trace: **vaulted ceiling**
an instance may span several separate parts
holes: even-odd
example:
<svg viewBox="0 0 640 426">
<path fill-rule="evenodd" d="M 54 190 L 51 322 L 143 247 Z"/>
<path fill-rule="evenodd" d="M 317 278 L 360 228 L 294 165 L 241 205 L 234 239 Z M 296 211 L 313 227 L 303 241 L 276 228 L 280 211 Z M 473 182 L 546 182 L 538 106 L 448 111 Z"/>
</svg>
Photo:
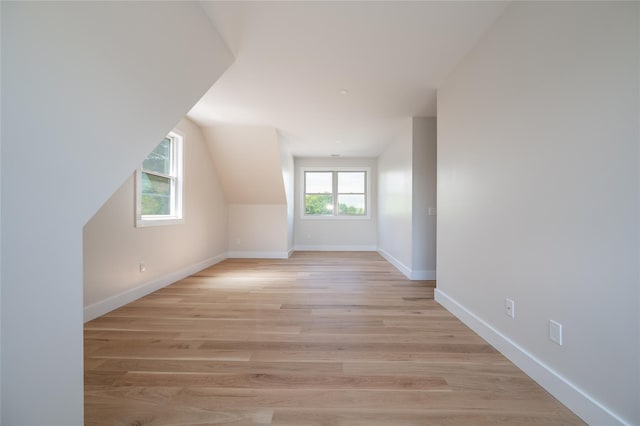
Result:
<svg viewBox="0 0 640 426">
<path fill-rule="evenodd" d="M 436 115 L 436 88 L 501 14 L 507 2 L 465 2 L 461 1 L 399 2 L 203 2 L 203 7 L 235 57 L 235 61 L 188 115 L 203 127 L 221 124 L 260 125 L 274 127 L 296 156 L 327 156 L 335 153 L 344 156 L 376 156 L 393 138 L 403 117 Z"/>
</svg>

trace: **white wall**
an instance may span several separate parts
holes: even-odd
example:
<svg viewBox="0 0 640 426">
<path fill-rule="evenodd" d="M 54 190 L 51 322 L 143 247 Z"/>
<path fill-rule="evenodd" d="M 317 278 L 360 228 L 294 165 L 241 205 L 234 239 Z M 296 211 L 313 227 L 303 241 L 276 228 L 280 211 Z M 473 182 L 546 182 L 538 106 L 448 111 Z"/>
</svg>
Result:
<svg viewBox="0 0 640 426">
<path fill-rule="evenodd" d="M 203 129 L 207 143 L 228 203 L 228 242 L 229 257 L 268 258 L 280 258 L 288 256 L 288 246 L 287 198 L 284 171 L 286 160 L 276 129 L 264 126 L 220 125 Z"/>
<path fill-rule="evenodd" d="M 401 131 L 396 138 L 382 153 L 378 158 L 379 196 L 378 251 L 397 268 L 411 279 L 435 279 L 436 271 L 436 215 L 428 216 L 429 208 L 436 209 L 436 118 L 414 117 L 405 119 Z"/>
<path fill-rule="evenodd" d="M 1 271 L 2 265 L 2 244 L 0 243 L 0 384 L 2 384 L 2 356 L 1 358 L 2 350 L 2 309 L 1 311 L 2 303 L 2 275 Z M 0 242 L 2 242 L 2 231 L 1 233 L 2 225 L 1 215 L 2 209 L 2 198 L 0 195 Z M 2 422 L 2 386 L 0 385 L 0 423 Z M 2 141 L 2 137 L 0 137 L 0 177 L 1 175 Z M 1 101 L 0 103 L 0 135 L 3 135 L 2 130 L 1 109 Z M 0 26 L 2 21 L 2 9 L 0 6 Z M 2 68 L 1 63 L 2 61 L 0 56 L 0 80 L 1 78 L 1 72 Z M 1 89 L 1 83 L 0 86 Z"/>
<path fill-rule="evenodd" d="M 174 281 L 201 269 L 225 258 L 227 249 L 227 206 L 200 129 L 188 119 L 184 119 L 175 127 L 184 137 L 184 172 L 183 201 L 184 223 L 179 225 L 136 228 L 134 220 L 135 214 L 135 196 L 134 173 L 125 182 L 100 209 L 84 227 L 83 240 L 85 320 L 92 319 Z M 139 267 L 140 260 L 146 264 L 146 273 L 141 273 Z"/>
<path fill-rule="evenodd" d="M 287 250 L 290 254 L 293 251 L 295 243 L 294 239 L 295 229 L 295 198 L 294 194 L 295 188 L 295 172 L 294 159 L 288 147 L 279 135 L 279 137 L 281 148 L 281 155 L 282 173 L 287 205 Z"/>
<path fill-rule="evenodd" d="M 429 215 L 429 209 L 436 209 L 437 151 L 437 143 L 436 118 L 414 117 L 412 121 L 412 267 L 412 278 L 417 279 L 436 279 L 436 216 L 434 210 Z"/>
<path fill-rule="evenodd" d="M 377 162 L 375 158 L 295 158 L 295 242 L 296 250 L 376 250 L 377 196 Z M 329 169 L 339 167 L 366 167 L 370 169 L 370 198 L 371 214 L 369 219 L 303 219 L 300 214 L 302 202 L 302 176 L 300 172 L 300 167 L 325 167 Z"/>
<path fill-rule="evenodd" d="M 263 126 L 228 125 L 220 125 L 202 129 L 204 134 L 224 191 L 226 200 L 231 204 L 286 204 L 286 197 L 283 180 L 281 157 L 281 146 L 275 128 Z"/>
<path fill-rule="evenodd" d="M 638 234 L 639 51 L 639 4 L 635 2 L 515 2 L 440 88 L 438 96 L 438 300 L 464 319 L 578 414 L 592 424 L 616 424 L 616 419 L 640 425 L 639 325 Z M 558 346 L 547 338 L 550 318 L 564 325 L 564 346 Z M 515 299 L 515 320 L 504 315 L 504 297 Z"/>
<path fill-rule="evenodd" d="M 198 4 L 185 2 L 95 3 L 24 3 L 2 2 L 2 159 L 1 170 L 2 268 L 2 423 L 9 425 L 79 425 L 83 423 L 82 340 L 83 309 L 82 272 L 82 227 L 147 154 L 230 64 L 231 57 Z"/>
<path fill-rule="evenodd" d="M 229 204 L 228 219 L 229 250 L 228 256 L 232 258 L 288 258 L 287 242 L 288 238 L 287 227 L 287 206 L 275 204 Z"/>
<path fill-rule="evenodd" d="M 413 263 L 412 244 L 412 188 L 413 182 L 412 161 L 413 141 L 412 118 L 406 118 L 403 123 L 401 132 L 391 144 L 378 156 L 378 212 L 377 243 L 379 252 L 405 274 L 410 277 Z"/>
</svg>

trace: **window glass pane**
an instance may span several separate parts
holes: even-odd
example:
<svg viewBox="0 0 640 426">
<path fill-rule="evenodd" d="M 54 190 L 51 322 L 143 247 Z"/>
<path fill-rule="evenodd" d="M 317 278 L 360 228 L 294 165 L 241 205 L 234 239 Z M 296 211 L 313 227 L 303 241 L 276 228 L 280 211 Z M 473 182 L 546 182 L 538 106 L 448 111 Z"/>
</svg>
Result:
<svg viewBox="0 0 640 426">
<path fill-rule="evenodd" d="M 333 172 L 305 172 L 305 193 L 332 193 L 332 180 Z"/>
<path fill-rule="evenodd" d="M 142 166 L 143 170 L 166 174 L 171 174 L 171 139 L 167 137 L 154 149 L 144 161 Z"/>
<path fill-rule="evenodd" d="M 365 172 L 338 172 L 338 193 L 358 193 L 362 194 L 365 193 Z"/>
<path fill-rule="evenodd" d="M 171 215 L 171 179 L 153 175 L 143 172 L 141 175 L 141 199 L 142 215 Z"/>
<path fill-rule="evenodd" d="M 331 215 L 333 212 L 333 196 L 330 194 L 317 194 L 309 195 L 308 193 L 305 197 L 305 214 L 310 215 Z"/>
<path fill-rule="evenodd" d="M 365 195 L 338 195 L 339 207 L 339 215 L 365 215 Z"/>
</svg>

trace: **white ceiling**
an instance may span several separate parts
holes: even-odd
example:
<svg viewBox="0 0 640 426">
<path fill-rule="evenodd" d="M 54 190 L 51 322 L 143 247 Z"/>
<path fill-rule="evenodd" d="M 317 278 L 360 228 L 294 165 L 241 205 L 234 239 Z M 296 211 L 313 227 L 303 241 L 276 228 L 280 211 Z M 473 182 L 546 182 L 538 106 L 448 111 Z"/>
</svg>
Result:
<svg viewBox="0 0 640 426">
<path fill-rule="evenodd" d="M 436 89 L 445 77 L 495 21 L 505 8 L 506 2 L 449 1 L 431 2 L 203 2 L 203 7 L 235 56 L 236 60 L 188 115 L 202 126 L 230 123 L 274 126 L 289 144 L 294 156 L 327 156 L 331 154 L 346 156 L 377 156 L 398 131 L 402 119 L 413 116 L 436 116 Z"/>
</svg>

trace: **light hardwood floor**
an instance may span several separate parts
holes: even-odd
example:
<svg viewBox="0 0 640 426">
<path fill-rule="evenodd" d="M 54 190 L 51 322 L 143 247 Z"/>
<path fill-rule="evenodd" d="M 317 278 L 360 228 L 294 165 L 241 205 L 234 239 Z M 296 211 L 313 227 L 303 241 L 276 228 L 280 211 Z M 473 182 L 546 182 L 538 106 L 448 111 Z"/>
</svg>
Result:
<svg viewBox="0 0 640 426">
<path fill-rule="evenodd" d="M 576 416 L 433 300 L 434 281 L 410 281 L 376 253 L 297 252 L 288 260 L 248 260 L 230 259 L 85 324 L 85 425 L 367 425 L 563 425 L 584 424 Z"/>
</svg>

